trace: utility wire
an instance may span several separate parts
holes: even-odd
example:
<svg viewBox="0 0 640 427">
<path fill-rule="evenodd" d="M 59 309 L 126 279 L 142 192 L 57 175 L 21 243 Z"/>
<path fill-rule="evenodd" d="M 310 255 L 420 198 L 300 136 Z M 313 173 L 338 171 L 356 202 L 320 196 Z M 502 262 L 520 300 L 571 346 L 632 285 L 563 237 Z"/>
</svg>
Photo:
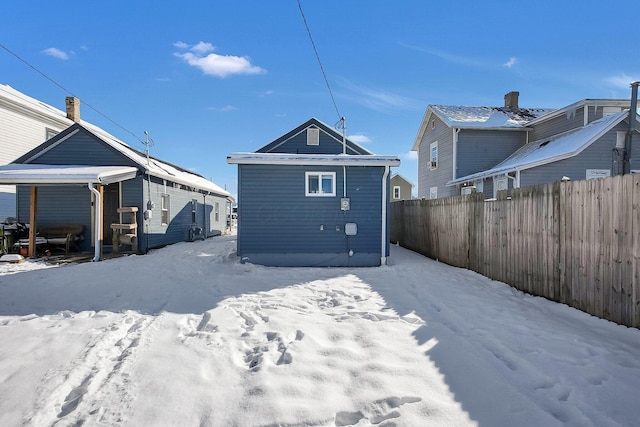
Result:
<svg viewBox="0 0 640 427">
<path fill-rule="evenodd" d="M 297 3 L 308 34 L 316 57 L 323 76 L 331 98 L 334 107 L 341 121 L 344 117 L 340 114 L 331 88 L 324 69 L 322 64 L 309 27 L 301 5 L 300 0 L 297 0 Z"/>
<path fill-rule="evenodd" d="M 79 99 L 83 105 L 85 105 L 120 128 L 126 132 L 130 134 L 140 142 L 144 144 L 146 143 L 133 132 L 118 123 L 91 105 L 87 103 L 78 97 L 69 90 L 47 75 L 43 72 L 38 69 L 27 61 L 1 43 L 0 42 L 0 47 L 12 55 L 20 61 L 38 73 L 68 94 Z"/>
</svg>

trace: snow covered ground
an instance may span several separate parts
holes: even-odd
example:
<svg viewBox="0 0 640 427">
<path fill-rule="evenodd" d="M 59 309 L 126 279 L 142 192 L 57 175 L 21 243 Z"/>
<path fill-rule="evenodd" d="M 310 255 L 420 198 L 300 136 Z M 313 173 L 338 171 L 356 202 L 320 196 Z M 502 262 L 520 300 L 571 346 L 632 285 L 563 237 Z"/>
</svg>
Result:
<svg viewBox="0 0 640 427">
<path fill-rule="evenodd" d="M 131 256 L 107 261 L 54 267 L 34 262 L 0 265 L 0 425 L 67 426 L 372 426 L 638 426 L 640 415 L 640 331 L 601 320 L 568 307 L 528 295 L 474 273 L 436 262 L 399 247 L 393 247 L 389 266 L 374 268 L 270 268 L 237 262 L 234 235 L 199 242 L 177 244 L 140 256 Z"/>
</svg>

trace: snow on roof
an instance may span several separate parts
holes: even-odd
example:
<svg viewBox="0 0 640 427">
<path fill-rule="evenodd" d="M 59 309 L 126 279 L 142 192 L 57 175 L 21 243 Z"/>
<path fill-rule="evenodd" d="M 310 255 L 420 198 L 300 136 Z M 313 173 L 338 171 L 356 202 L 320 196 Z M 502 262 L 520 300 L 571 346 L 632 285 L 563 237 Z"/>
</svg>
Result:
<svg viewBox="0 0 640 427">
<path fill-rule="evenodd" d="M 155 158 L 150 157 L 148 167 L 145 154 L 136 150 L 99 127 L 85 121 L 81 120 L 80 125 L 111 146 L 135 162 L 154 176 L 172 181 L 181 184 L 227 197 L 232 195 L 214 183 L 195 173 Z M 62 126 L 71 126 L 75 123 L 66 117 L 66 113 L 54 107 L 22 93 L 7 85 L 0 84 L 0 100 L 4 99 L 13 105 L 19 106 L 60 122 Z"/>
<path fill-rule="evenodd" d="M 436 115 L 451 127 L 460 128 L 523 128 L 532 120 L 555 110 L 538 108 L 533 109 L 525 108 L 513 109 L 502 107 L 477 107 L 459 106 L 431 105 L 430 107 Z"/>
<path fill-rule="evenodd" d="M 214 183 L 193 172 L 188 171 L 179 167 L 157 159 L 150 156 L 148 164 L 145 154 L 134 149 L 125 143 L 98 127 L 84 122 L 82 126 L 106 143 L 132 160 L 147 171 L 152 175 L 164 179 L 198 189 L 203 190 L 227 197 L 231 197 L 231 194 Z"/>
<path fill-rule="evenodd" d="M 522 170 L 572 157 L 578 154 L 629 115 L 627 110 L 606 116 L 574 131 L 549 139 L 545 139 L 529 143 L 522 147 L 502 162 L 491 169 L 462 177 L 448 182 L 447 187 L 469 181 L 498 175 L 518 170 Z"/>
<path fill-rule="evenodd" d="M 135 178 L 137 171 L 136 167 L 125 166 L 97 166 L 75 165 L 55 165 L 33 164 L 10 164 L 8 165 L 0 166 L 0 184 L 37 184 L 41 185 L 46 184 L 86 184 L 90 183 L 107 185 L 108 184 L 125 180 Z"/>
<path fill-rule="evenodd" d="M 227 163 L 232 164 L 268 164 L 291 165 L 322 165 L 327 166 L 331 165 L 348 166 L 400 166 L 400 159 L 396 156 L 362 155 L 348 155 L 340 154 L 336 155 L 318 154 L 296 154 L 274 153 L 232 153 L 227 156 Z"/>
</svg>

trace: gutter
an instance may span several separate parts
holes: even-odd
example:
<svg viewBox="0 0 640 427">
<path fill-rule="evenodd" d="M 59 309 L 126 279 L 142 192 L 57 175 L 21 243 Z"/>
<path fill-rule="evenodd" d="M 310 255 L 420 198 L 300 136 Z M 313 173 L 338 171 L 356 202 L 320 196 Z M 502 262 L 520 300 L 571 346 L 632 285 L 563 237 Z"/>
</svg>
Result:
<svg viewBox="0 0 640 427">
<path fill-rule="evenodd" d="M 100 240 L 101 222 L 100 212 L 101 202 L 100 193 L 94 188 L 92 183 L 87 183 L 88 187 L 91 192 L 95 195 L 95 220 L 94 241 L 95 249 L 93 261 L 95 262 L 100 260 L 101 244 Z"/>
</svg>

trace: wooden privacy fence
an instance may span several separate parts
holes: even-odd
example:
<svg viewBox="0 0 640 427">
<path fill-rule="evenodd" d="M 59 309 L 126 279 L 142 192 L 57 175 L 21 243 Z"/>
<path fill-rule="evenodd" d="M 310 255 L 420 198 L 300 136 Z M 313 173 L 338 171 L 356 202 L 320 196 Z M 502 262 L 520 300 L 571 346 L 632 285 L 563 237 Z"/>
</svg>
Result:
<svg viewBox="0 0 640 427">
<path fill-rule="evenodd" d="M 581 181 L 548 183 L 514 190 L 510 199 L 503 190 L 496 200 L 484 200 L 482 193 L 431 200 L 413 200 L 391 203 L 391 241 L 402 246 L 451 265 L 469 269 L 493 279 L 501 281 L 528 293 L 566 304 L 596 316 L 640 329 L 640 174 Z"/>
</svg>

